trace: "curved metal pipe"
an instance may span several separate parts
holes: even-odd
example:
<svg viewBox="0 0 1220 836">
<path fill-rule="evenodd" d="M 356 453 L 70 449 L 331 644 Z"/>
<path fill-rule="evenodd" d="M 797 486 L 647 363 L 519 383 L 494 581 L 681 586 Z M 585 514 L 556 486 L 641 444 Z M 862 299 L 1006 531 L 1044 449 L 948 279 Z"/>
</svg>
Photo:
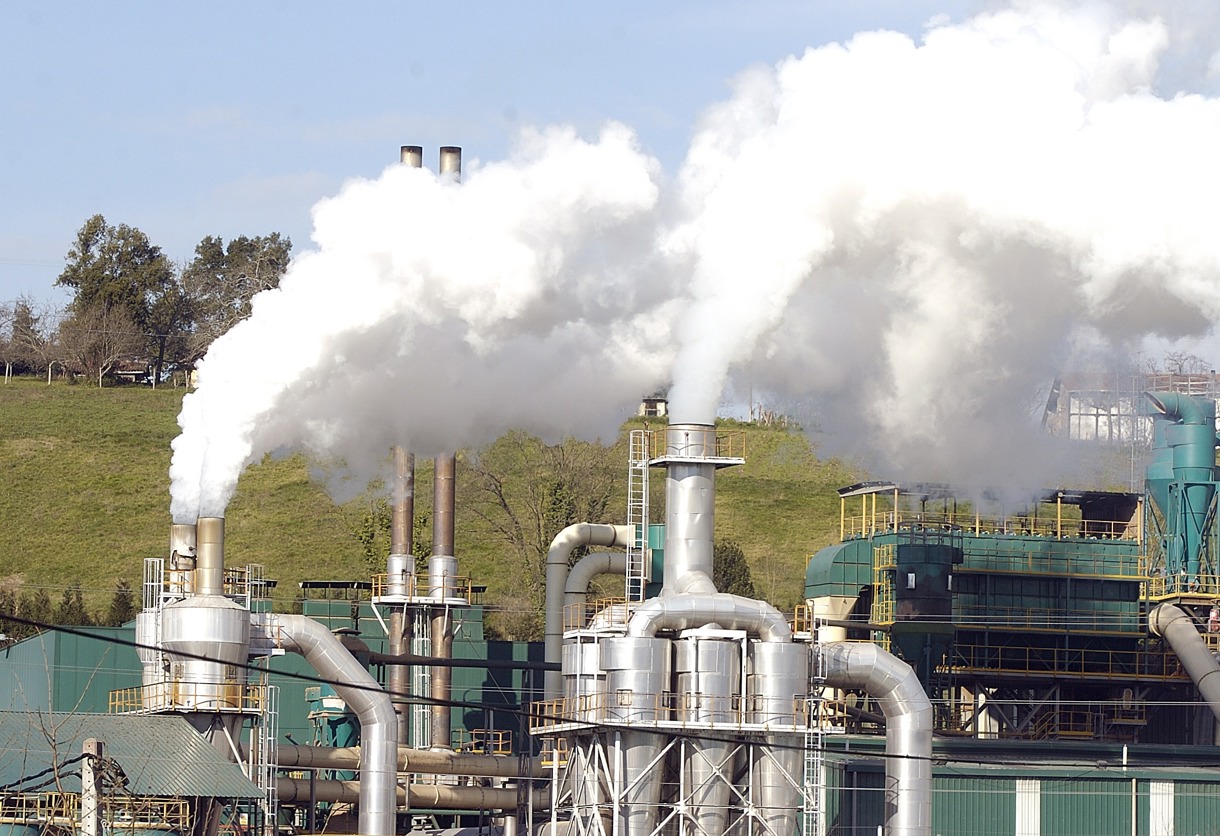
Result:
<svg viewBox="0 0 1220 836">
<path fill-rule="evenodd" d="M 627 575 L 627 555 L 621 552 L 598 552 L 587 555 L 570 568 L 564 587 L 564 608 L 574 605 L 585 603 L 590 585 L 593 579 L 604 574 Z"/>
<path fill-rule="evenodd" d="M 1171 604 L 1162 604 L 1149 613 L 1149 627 L 1154 634 L 1163 637 L 1168 642 L 1208 705 L 1216 719 L 1220 724 L 1220 675 L 1220 665 L 1202 638 L 1190 616 L 1179 607 Z"/>
<path fill-rule="evenodd" d="M 362 742 L 358 799 L 360 832 L 369 836 L 394 836 L 396 822 L 397 720 L 390 697 L 326 627 L 304 616 L 287 614 L 272 614 L 267 622 L 285 649 L 300 654 L 324 678 L 334 683 L 336 692 L 356 714 L 360 722 Z"/>
<path fill-rule="evenodd" d="M 1155 409 L 1169 419 L 1181 420 L 1185 424 L 1203 424 L 1208 419 L 1200 403 L 1191 396 L 1179 393 L 1159 393 L 1145 392 L 1145 397 L 1151 402 Z"/>
<path fill-rule="evenodd" d="M 659 630 L 679 630 L 716 624 L 725 629 L 741 629 L 756 633 L 764 641 L 786 642 L 791 640 L 791 630 L 784 616 L 768 603 L 726 593 L 679 594 L 664 598 L 651 599 L 640 606 L 628 622 L 627 636 L 653 638 Z"/>
<path fill-rule="evenodd" d="M 931 829 L 931 803 L 932 707 L 911 666 L 874 644 L 861 642 L 834 642 L 820 645 L 823 676 L 828 687 L 848 689 L 859 689 L 878 699 L 886 718 L 886 833 L 892 836 L 929 836 Z"/>
<path fill-rule="evenodd" d="M 520 761 L 517 755 L 494 755 L 425 750 L 399 746 L 397 756 L 397 771 L 427 774 L 442 774 L 502 778 L 520 778 Z M 322 769 L 355 769 L 359 767 L 361 752 L 360 747 L 329 747 L 281 744 L 277 749 L 279 766 L 283 768 Z M 528 759 L 525 778 L 543 778 L 550 774 L 537 757 Z"/>
<path fill-rule="evenodd" d="M 544 661 L 558 665 L 562 661 L 563 609 L 569 557 L 576 548 L 587 546 L 598 546 L 612 548 L 625 548 L 635 534 L 632 526 L 585 523 L 572 524 L 560 531 L 552 541 L 547 553 L 545 579 L 546 587 L 545 606 Z M 562 675 L 557 671 L 548 671 L 544 678 L 545 699 L 556 699 L 562 695 Z"/>
</svg>

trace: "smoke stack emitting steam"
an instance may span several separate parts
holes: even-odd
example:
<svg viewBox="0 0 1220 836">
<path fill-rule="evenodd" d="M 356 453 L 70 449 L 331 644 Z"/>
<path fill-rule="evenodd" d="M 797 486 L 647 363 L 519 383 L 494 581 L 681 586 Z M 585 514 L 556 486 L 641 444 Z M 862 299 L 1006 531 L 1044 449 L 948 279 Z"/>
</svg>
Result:
<svg viewBox="0 0 1220 836">
<path fill-rule="evenodd" d="M 272 450 L 299 447 L 343 465 L 358 485 L 384 472 L 394 443 L 423 455 L 484 443 L 512 426 L 552 439 L 613 433 L 641 395 L 671 380 L 671 416 L 678 422 L 709 423 L 734 370 L 748 370 L 754 388 L 778 398 L 822 403 L 822 429 L 868 442 L 895 469 L 978 483 L 1060 479 L 1027 451 L 1018 465 L 996 453 L 996 441 L 1023 436 L 1027 401 L 1080 344 L 1126 347 L 1151 334 L 1175 338 L 1203 332 L 1220 316 L 1220 165 L 1220 100 L 1195 94 L 1161 98 L 1151 92 L 1161 56 L 1175 46 L 1165 25 L 1104 10 L 1030 5 L 930 29 L 920 45 L 895 32 L 866 33 L 740 76 L 731 100 L 708 110 L 674 184 L 623 125 L 609 124 L 594 141 L 561 127 L 526 133 L 510 160 L 467 167 L 461 187 L 425 169 L 394 165 L 375 180 L 356 180 L 314 208 L 314 250 L 296 257 L 278 289 L 257 295 L 252 316 L 216 342 L 199 366 L 199 389 L 184 400 L 171 470 L 174 520 L 222 514 L 243 468 Z"/>
</svg>

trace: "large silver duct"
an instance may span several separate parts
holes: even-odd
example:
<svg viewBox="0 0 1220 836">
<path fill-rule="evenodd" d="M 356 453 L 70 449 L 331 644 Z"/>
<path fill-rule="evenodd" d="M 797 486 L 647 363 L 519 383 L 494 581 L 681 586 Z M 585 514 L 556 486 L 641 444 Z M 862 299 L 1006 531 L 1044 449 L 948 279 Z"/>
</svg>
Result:
<svg viewBox="0 0 1220 836">
<path fill-rule="evenodd" d="M 560 663 L 563 643 L 563 612 L 571 552 L 581 547 L 594 546 L 613 548 L 625 548 L 634 534 L 633 526 L 578 523 L 566 527 L 556 535 L 549 546 L 546 558 L 545 580 L 546 596 L 545 604 L 544 661 L 551 663 Z M 545 699 L 552 700 L 561 697 L 562 675 L 559 671 L 547 671 L 544 676 Z"/>
<path fill-rule="evenodd" d="M 614 575 L 625 576 L 628 568 L 627 557 L 625 553 L 596 552 L 588 554 L 571 567 L 564 585 L 564 608 L 586 604 L 589 587 L 593 579 L 602 575 Z M 629 529 L 630 525 L 619 528 Z"/>
<path fill-rule="evenodd" d="M 1154 634 L 1163 637 L 1168 642 L 1209 707 L 1220 726 L 1220 665 L 1201 636 L 1194 622 L 1186 612 L 1173 604 L 1162 604 L 1149 612 L 1149 627 Z"/>
<path fill-rule="evenodd" d="M 417 783 L 402 787 L 393 787 L 395 802 L 415 808 L 462 810 L 466 811 L 515 810 L 518 800 L 518 790 L 514 788 L 500 788 Z M 364 782 L 328 780 L 311 781 L 280 776 L 276 783 L 278 798 L 283 801 L 308 801 L 337 803 L 362 803 Z M 532 793 L 532 804 L 535 809 L 547 809 L 550 800 L 544 790 L 537 790 Z M 367 833 L 361 824 L 361 834 Z"/>
<path fill-rule="evenodd" d="M 874 644 L 858 642 L 826 643 L 820 646 L 822 671 L 827 687 L 862 690 L 879 701 L 886 719 L 886 816 L 885 833 L 889 836 L 931 836 L 931 806 L 932 706 L 912 668 L 906 663 Z"/>
<path fill-rule="evenodd" d="M 332 682 L 337 693 L 357 715 L 361 729 L 361 757 L 358 799 L 359 807 L 359 832 L 368 836 L 394 836 L 396 814 L 397 720 L 390 698 L 371 675 L 352 656 L 335 635 L 318 622 L 301 615 L 270 614 L 265 621 L 271 635 L 279 640 L 284 649 L 301 654 L 321 677 Z"/>
<path fill-rule="evenodd" d="M 400 772 L 514 779 L 521 775 L 521 762 L 519 756 L 437 751 L 398 746 L 397 767 Z M 277 749 L 278 765 L 283 768 L 322 769 L 357 769 L 362 756 L 360 747 L 330 747 L 282 744 Z M 544 778 L 550 774 L 549 767 L 544 767 L 539 757 L 529 758 L 525 778 Z"/>
<path fill-rule="evenodd" d="M 714 592 L 709 594 L 684 594 L 667 598 L 653 598 L 637 608 L 629 621 L 627 630 L 628 636 L 653 637 L 661 630 L 683 630 L 715 624 L 724 629 L 748 631 L 769 642 L 786 642 L 791 640 L 791 629 L 783 615 L 768 603 L 731 594 Z"/>
</svg>

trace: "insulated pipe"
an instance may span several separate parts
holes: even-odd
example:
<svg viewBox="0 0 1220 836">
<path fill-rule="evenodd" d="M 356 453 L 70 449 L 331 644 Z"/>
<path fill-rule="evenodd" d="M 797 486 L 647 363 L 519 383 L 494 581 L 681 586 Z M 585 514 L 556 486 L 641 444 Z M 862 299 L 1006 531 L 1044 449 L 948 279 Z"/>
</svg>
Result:
<svg viewBox="0 0 1220 836">
<path fill-rule="evenodd" d="M 668 598 L 652 598 L 640 606 L 628 622 L 627 636 L 654 638 L 659 630 L 681 630 L 715 624 L 724 629 L 745 630 L 756 633 L 763 641 L 786 642 L 791 640 L 791 630 L 784 616 L 768 603 L 726 593 L 674 595 Z"/>
<path fill-rule="evenodd" d="M 570 568 L 564 587 L 564 608 L 585 603 L 587 598 L 589 586 L 594 578 L 604 574 L 611 574 L 625 576 L 627 572 L 627 557 L 625 553 L 616 553 L 598 552 L 588 554 Z"/>
<path fill-rule="evenodd" d="M 396 820 L 397 719 L 390 698 L 365 668 L 360 665 L 335 635 L 318 622 L 301 615 L 272 614 L 267 621 L 273 635 L 280 639 L 285 650 L 300 653 L 322 678 L 332 682 L 336 692 L 356 714 L 360 723 L 362 740 L 359 791 L 351 800 L 359 802 L 359 832 L 368 836 L 394 836 Z M 309 798 L 307 781 L 304 797 Z"/>
<path fill-rule="evenodd" d="M 879 700 L 886 719 L 886 835 L 891 836 L 931 836 L 931 803 L 932 707 L 911 666 L 874 644 L 859 642 L 838 642 L 819 645 L 826 685 L 834 688 L 862 690 Z"/>
<path fill-rule="evenodd" d="M 516 810 L 518 793 L 517 788 L 495 788 L 472 786 L 456 786 L 440 784 L 410 784 L 406 788 L 394 787 L 394 802 L 416 808 L 476 811 L 483 810 Z M 354 781 L 318 780 L 311 783 L 308 779 L 297 779 L 279 776 L 276 780 L 276 791 L 280 801 L 291 802 L 362 803 L 363 783 Z M 532 806 L 536 809 L 549 808 L 549 796 L 546 790 L 533 790 Z M 367 833 L 361 824 L 361 833 Z"/>
<path fill-rule="evenodd" d="M 1216 719 L 1220 724 L 1220 674 L 1220 664 L 1212 654 L 1189 615 L 1179 607 L 1171 604 L 1162 604 L 1149 613 L 1149 627 L 1154 634 L 1163 637 L 1168 642 L 1209 707 Z"/>
<path fill-rule="evenodd" d="M 197 553 L 195 572 L 195 592 L 199 595 L 224 595 L 224 517 L 199 517 L 196 525 Z"/>
<path fill-rule="evenodd" d="M 520 759 L 516 756 L 432 751 L 399 746 L 397 756 L 397 771 L 427 774 L 442 774 L 516 779 L 520 776 Z M 359 769 L 361 753 L 360 747 L 329 747 L 281 744 L 277 749 L 278 765 L 283 768 L 318 769 Z M 541 778 L 549 776 L 550 768 L 544 767 L 539 757 L 529 758 L 525 778 Z"/>
<path fill-rule="evenodd" d="M 577 548 L 588 546 L 615 548 L 626 548 L 634 535 L 634 526 L 595 524 L 585 522 L 570 525 L 559 532 L 552 541 L 547 552 L 545 582 L 546 586 L 544 644 L 544 661 L 558 665 L 562 660 L 563 610 L 570 554 Z M 548 671 L 544 678 L 545 700 L 559 699 L 562 689 L 562 675 L 557 671 Z"/>
</svg>

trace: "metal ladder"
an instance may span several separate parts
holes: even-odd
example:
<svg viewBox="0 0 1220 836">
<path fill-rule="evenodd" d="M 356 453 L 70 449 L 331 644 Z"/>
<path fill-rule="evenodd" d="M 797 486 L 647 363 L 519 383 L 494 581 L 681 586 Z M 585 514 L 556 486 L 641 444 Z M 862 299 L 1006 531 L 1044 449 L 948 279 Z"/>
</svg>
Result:
<svg viewBox="0 0 1220 836">
<path fill-rule="evenodd" d="M 811 702 L 807 719 L 808 724 L 804 736 L 804 752 L 801 794 L 802 812 L 802 836 L 824 836 L 823 816 L 825 783 L 823 772 L 824 763 L 822 701 L 820 697 L 825 682 L 821 669 L 821 651 L 816 645 L 812 654 L 813 664 L 810 674 L 808 693 Z M 817 632 L 816 624 L 814 630 L 815 637 Z"/>
<path fill-rule="evenodd" d="M 263 820 L 264 833 L 271 836 L 277 833 L 278 801 L 276 782 L 276 774 L 278 770 L 278 749 L 279 687 L 266 684 L 267 674 L 263 673 L 262 677 L 264 700 L 257 728 L 258 742 L 257 761 L 255 765 L 255 782 L 262 792 Z"/>
<path fill-rule="evenodd" d="M 628 496 L 627 524 L 633 527 L 635 534 L 630 540 L 626 550 L 627 559 L 626 598 L 630 603 L 644 600 L 646 587 L 650 578 L 650 564 L 648 544 L 648 475 L 650 455 L 650 431 L 639 429 L 630 431 L 629 442 Z"/>
</svg>

